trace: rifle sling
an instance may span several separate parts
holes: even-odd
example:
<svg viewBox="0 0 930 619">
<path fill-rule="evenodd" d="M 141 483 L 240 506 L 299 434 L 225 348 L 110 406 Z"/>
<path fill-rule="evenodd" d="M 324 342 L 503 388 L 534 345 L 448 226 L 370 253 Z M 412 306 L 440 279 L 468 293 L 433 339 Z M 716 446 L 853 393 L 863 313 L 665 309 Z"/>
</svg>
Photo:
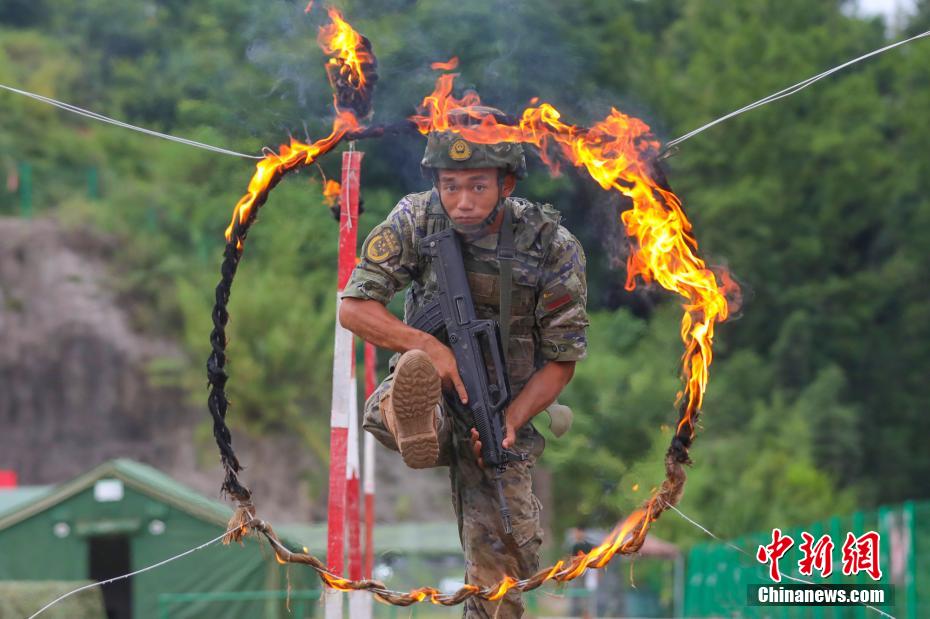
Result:
<svg viewBox="0 0 930 619">
<path fill-rule="evenodd" d="M 497 257 L 500 269 L 500 297 L 499 301 L 501 344 L 506 356 L 509 349 L 509 342 L 512 295 L 512 271 L 515 254 L 514 245 L 514 235 L 511 209 L 509 204 L 505 200 L 503 221 L 499 234 L 497 250 Z"/>
</svg>

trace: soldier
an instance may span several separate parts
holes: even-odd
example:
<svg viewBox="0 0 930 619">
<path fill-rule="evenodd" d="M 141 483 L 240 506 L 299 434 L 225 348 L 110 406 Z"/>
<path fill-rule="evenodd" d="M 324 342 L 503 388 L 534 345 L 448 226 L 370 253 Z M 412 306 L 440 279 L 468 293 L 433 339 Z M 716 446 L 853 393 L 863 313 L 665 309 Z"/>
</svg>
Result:
<svg viewBox="0 0 930 619">
<path fill-rule="evenodd" d="M 388 448 L 397 451 L 410 468 L 449 466 L 454 506 L 466 562 L 466 582 L 482 587 L 508 576 L 527 578 L 540 568 L 538 552 L 542 539 L 539 502 L 532 491 L 530 470 L 544 449 L 544 440 L 530 420 L 551 405 L 572 377 L 576 361 L 585 356 L 587 329 L 585 259 L 581 244 L 560 223 L 560 215 L 552 207 L 511 196 L 517 181 L 527 173 L 521 144 L 476 144 L 451 131 L 429 133 L 422 167 L 433 179 L 433 190 L 405 196 L 365 241 L 360 260 L 343 292 L 339 318 L 344 327 L 377 346 L 395 351 L 389 375 L 366 402 L 363 427 Z M 504 490 L 512 515 L 512 534 L 504 533 L 495 486 L 481 466 L 480 442 L 466 406 L 468 397 L 458 372 L 455 357 L 446 341 L 404 324 L 434 299 L 438 287 L 430 260 L 420 253 L 419 240 L 450 225 L 461 236 L 465 266 L 478 318 L 502 321 L 502 304 L 510 318 L 500 325 L 513 398 L 505 412 L 506 435 L 503 446 L 529 455 L 526 461 L 509 463 L 503 476 Z M 510 593 L 500 603 L 468 599 L 464 613 L 467 618 L 520 617 L 524 608 L 518 595 Z M 513 261 L 511 282 L 501 282 L 497 250 L 501 227 L 512 226 Z M 405 299 L 405 323 L 384 308 L 397 291 L 409 285 Z M 456 113 L 451 120 L 462 125 L 498 111 L 475 106 Z"/>
</svg>

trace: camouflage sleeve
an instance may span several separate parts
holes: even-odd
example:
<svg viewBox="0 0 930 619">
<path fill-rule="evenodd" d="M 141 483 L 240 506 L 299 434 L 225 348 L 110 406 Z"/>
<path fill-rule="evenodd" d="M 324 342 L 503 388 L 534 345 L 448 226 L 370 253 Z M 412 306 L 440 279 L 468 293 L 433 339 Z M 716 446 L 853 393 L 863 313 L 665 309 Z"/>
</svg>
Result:
<svg viewBox="0 0 930 619">
<path fill-rule="evenodd" d="M 385 220 L 371 231 L 363 244 L 360 259 L 344 289 L 340 297 L 376 300 L 385 305 L 389 303 L 397 291 L 405 287 L 412 279 L 417 268 L 417 257 L 415 247 L 415 225 L 412 204 L 408 198 L 403 198 Z"/>
<path fill-rule="evenodd" d="M 541 289 L 535 311 L 536 323 L 540 332 L 542 357 L 547 360 L 564 361 L 576 361 L 585 358 L 587 349 L 586 330 L 589 324 L 586 308 L 587 288 L 585 271 L 586 261 L 583 249 L 579 241 L 561 225 L 557 232 L 550 251 L 543 264 L 543 272 L 540 282 Z"/>
</svg>

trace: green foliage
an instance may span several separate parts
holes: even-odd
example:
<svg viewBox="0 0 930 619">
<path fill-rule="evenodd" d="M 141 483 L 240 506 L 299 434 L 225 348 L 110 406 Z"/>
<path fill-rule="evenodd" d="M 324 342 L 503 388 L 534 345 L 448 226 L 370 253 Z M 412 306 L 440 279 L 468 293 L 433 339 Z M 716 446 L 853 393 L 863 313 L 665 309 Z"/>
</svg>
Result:
<svg viewBox="0 0 930 619">
<path fill-rule="evenodd" d="M 599 335 L 590 340 L 589 357 L 577 366 L 575 376 L 561 398 L 563 402 L 570 403 L 575 412 L 575 422 L 569 433 L 558 439 L 548 437 L 544 460 L 558 471 L 555 480 L 555 494 L 565 509 L 559 515 L 561 526 L 600 525 L 609 523 L 644 498 L 651 484 L 659 482 L 662 477 L 640 478 L 634 472 L 635 465 L 648 455 L 653 437 L 674 418 L 673 398 L 678 385 L 675 363 L 678 355 L 676 317 L 672 307 L 653 318 L 665 328 L 654 328 L 624 310 L 592 314 L 591 332 Z M 640 483 L 639 494 L 631 494 L 632 485 Z"/>
<path fill-rule="evenodd" d="M 922 41 L 836 75 L 799 94 L 717 126 L 687 142 L 669 164 L 669 176 L 692 218 L 703 257 L 731 267 L 746 293 L 741 315 L 721 327 L 683 510 L 724 536 L 809 520 L 853 507 L 927 496 L 929 418 L 924 389 L 929 366 L 930 180 L 926 145 L 930 137 L 930 44 Z M 885 43 L 884 24 L 852 15 L 848 2 L 652 0 L 514 3 L 384 0 L 343 4 L 349 19 L 372 40 L 381 65 L 375 121 L 401 119 L 433 86 L 429 62 L 460 56 L 462 85 L 476 86 L 488 102 L 515 113 L 534 95 L 555 104 L 569 121 L 588 124 L 614 107 L 646 119 L 662 139 L 677 136 L 735 108 Z M 135 123 L 246 152 L 296 136 L 321 136 L 330 121 L 330 97 L 314 38 L 322 10 L 304 17 L 303 4 L 165 0 L 138 4 L 94 2 L 13 3 L 0 10 L 0 82 L 53 96 Z M 184 367 L 152 365 L 153 380 L 185 383 L 195 401 L 202 402 L 213 287 L 218 279 L 224 228 L 252 170 L 251 163 L 95 124 L 10 93 L 0 93 L 0 169 L 7 174 L 22 160 L 33 164 L 35 204 L 70 223 L 94 226 L 118 238 L 116 286 L 133 309 L 138 327 L 177 337 L 190 355 Z M 660 480 L 679 381 L 678 300 L 658 290 L 626 294 L 616 215 L 622 206 L 572 170 L 550 180 L 531 156 L 532 174 L 519 193 L 555 204 L 587 248 L 591 294 L 590 352 L 561 400 L 576 409 L 575 429 L 562 440 L 550 439 L 543 463 L 554 472 L 557 525 L 608 525 L 639 503 Z M 230 326 L 231 422 L 254 432 L 295 431 L 323 458 L 330 388 L 336 227 L 322 203 L 315 169 L 287 179 L 274 193 L 252 234 L 232 293 Z M 379 221 L 401 195 L 426 187 L 418 169 L 422 140 L 400 138 L 365 144 L 362 234 Z M 672 513 L 655 526 L 660 534 L 685 542 L 702 534 Z M 98 167 L 102 199 L 86 198 L 87 168 Z M 921 1 L 909 32 L 927 29 L 930 4 Z M 16 213 L 16 195 L 0 191 L 0 213 Z M 330 176 L 338 170 L 338 155 L 321 162 Z"/>
</svg>

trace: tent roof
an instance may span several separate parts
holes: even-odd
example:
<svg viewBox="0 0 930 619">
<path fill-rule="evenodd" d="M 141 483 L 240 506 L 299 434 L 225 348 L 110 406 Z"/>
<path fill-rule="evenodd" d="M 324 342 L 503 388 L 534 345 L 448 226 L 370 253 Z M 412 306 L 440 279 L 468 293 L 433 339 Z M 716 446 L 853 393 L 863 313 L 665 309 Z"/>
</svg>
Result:
<svg viewBox="0 0 930 619">
<path fill-rule="evenodd" d="M 205 497 L 161 472 L 147 465 L 127 459 L 117 459 L 106 462 L 71 480 L 53 487 L 42 487 L 43 491 L 27 487 L 13 491 L 0 492 L 0 498 L 10 492 L 19 496 L 0 499 L 0 531 L 54 506 L 91 487 L 100 479 L 119 479 L 129 488 L 173 506 L 198 518 L 225 526 L 233 512 L 228 506 Z"/>
<path fill-rule="evenodd" d="M 0 491 L 0 531 L 10 527 L 48 509 L 92 487 L 100 479 L 119 479 L 128 487 L 203 520 L 225 527 L 232 514 L 232 509 L 222 503 L 207 498 L 154 468 L 129 459 L 117 459 L 106 462 L 71 480 L 55 486 L 33 486 Z M 456 522 L 428 522 L 419 523 L 377 524 L 374 536 L 375 547 L 381 552 L 392 551 L 415 554 L 457 554 L 461 552 Z M 275 527 L 282 540 L 291 547 L 305 546 L 315 553 L 324 552 L 326 547 L 327 523 L 312 524 L 284 524 Z"/>
<path fill-rule="evenodd" d="M 0 489 L 0 515 L 18 508 L 22 505 L 33 501 L 46 494 L 51 491 L 52 486 L 22 486 L 20 487 Z"/>
</svg>

